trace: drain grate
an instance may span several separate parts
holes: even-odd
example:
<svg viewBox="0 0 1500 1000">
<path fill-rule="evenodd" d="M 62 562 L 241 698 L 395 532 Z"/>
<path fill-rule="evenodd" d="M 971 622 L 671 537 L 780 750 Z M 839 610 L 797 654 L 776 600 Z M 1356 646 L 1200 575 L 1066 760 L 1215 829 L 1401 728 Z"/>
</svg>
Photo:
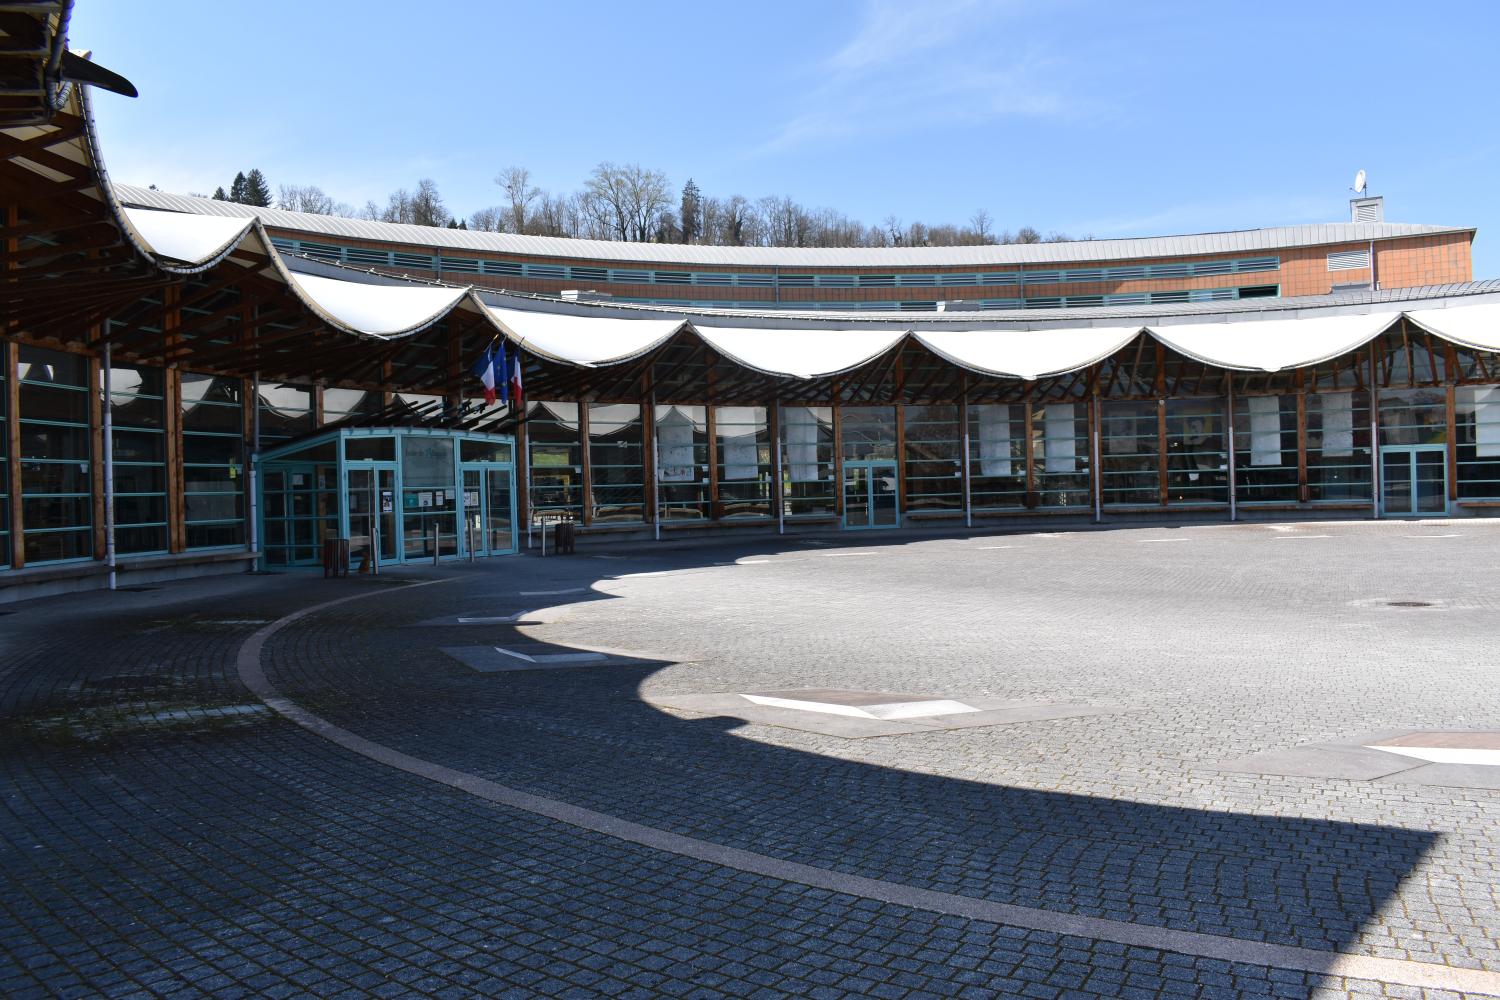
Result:
<svg viewBox="0 0 1500 1000">
<path fill-rule="evenodd" d="M 1419 608 L 1432 607 L 1434 602 L 1409 600 L 1407 601 L 1392 601 L 1386 602 L 1386 606 L 1405 608 Z"/>
</svg>

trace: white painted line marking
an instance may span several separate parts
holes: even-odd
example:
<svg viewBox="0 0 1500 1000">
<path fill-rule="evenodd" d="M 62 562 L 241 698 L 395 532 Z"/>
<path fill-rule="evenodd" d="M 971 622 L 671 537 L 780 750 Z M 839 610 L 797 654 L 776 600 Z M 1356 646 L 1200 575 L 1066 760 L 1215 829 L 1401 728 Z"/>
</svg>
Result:
<svg viewBox="0 0 1500 1000">
<path fill-rule="evenodd" d="M 1427 534 L 1405 535 L 1403 537 L 1416 539 L 1423 538 L 1455 538 L 1461 536 L 1457 533 L 1448 533 L 1446 534 Z"/>
<path fill-rule="evenodd" d="M 1019 546 L 1009 545 L 990 545 L 986 546 L 978 546 L 982 550 L 987 550 L 1010 549 L 1016 548 Z"/>
<path fill-rule="evenodd" d="M 1317 534 L 1313 535 L 1283 535 L 1273 536 L 1273 540 L 1291 540 L 1328 538 L 1333 536 L 1324 534 Z"/>
<path fill-rule="evenodd" d="M 526 654 L 500 647 L 494 647 L 496 651 L 505 655 L 531 663 L 551 663 L 584 662 L 600 660 L 607 658 L 603 654 L 586 652 L 562 654 L 546 654 L 534 657 Z"/>
<path fill-rule="evenodd" d="M 455 620 L 460 624 L 507 624 L 516 622 L 531 612 L 522 611 L 505 616 L 471 617 L 459 617 Z"/>
<path fill-rule="evenodd" d="M 747 559 L 739 561 L 738 565 L 747 565 L 766 564 L 771 562 L 773 560 L 765 559 Z"/>
<path fill-rule="evenodd" d="M 1139 539 L 1138 541 L 1142 543 L 1178 543 L 1191 541 L 1191 539 L 1185 538 L 1162 538 L 1158 539 Z"/>
<path fill-rule="evenodd" d="M 520 592 L 520 596 L 549 596 L 582 593 L 587 592 L 587 588 L 568 588 L 570 589 L 552 590 L 524 591 Z"/>
<path fill-rule="evenodd" d="M 1463 764 L 1500 766 L 1500 750 L 1492 749 L 1435 748 L 1403 746 L 1372 745 L 1367 748 L 1401 755 L 1434 763 Z"/>
<path fill-rule="evenodd" d="M 828 558 L 854 557 L 857 556 L 874 556 L 882 554 L 875 552 L 852 552 L 850 553 L 824 553 L 823 555 Z"/>
</svg>

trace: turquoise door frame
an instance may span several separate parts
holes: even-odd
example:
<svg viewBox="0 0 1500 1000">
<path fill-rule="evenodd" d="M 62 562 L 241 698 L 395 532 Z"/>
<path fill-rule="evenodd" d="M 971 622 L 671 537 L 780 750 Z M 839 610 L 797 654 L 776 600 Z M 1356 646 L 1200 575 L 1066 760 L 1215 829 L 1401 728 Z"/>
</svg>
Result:
<svg viewBox="0 0 1500 1000">
<path fill-rule="evenodd" d="M 1438 517 L 1448 515 L 1447 444 L 1423 444 L 1419 445 L 1382 445 L 1380 449 L 1380 474 L 1379 492 L 1382 516 L 1401 517 Z"/>
<path fill-rule="evenodd" d="M 465 526 L 470 524 L 470 513 L 475 508 L 469 503 L 473 489 L 468 478 L 469 472 L 478 474 L 478 531 L 461 530 L 460 543 L 465 554 L 472 543 L 475 556 L 491 556 L 517 552 L 518 533 L 516 522 L 516 486 L 513 463 L 482 462 L 484 463 L 461 463 L 460 473 L 462 508 Z M 508 507 L 509 547 L 499 548 L 492 544 L 489 529 L 492 513 L 493 486 L 491 477 L 501 477 L 505 481 Z"/>
<path fill-rule="evenodd" d="M 374 515 L 377 521 L 381 520 L 386 500 L 392 505 L 391 528 L 377 527 L 382 550 L 379 559 L 381 566 L 404 562 L 402 514 L 400 502 L 401 484 L 400 464 L 394 461 L 376 460 L 346 460 L 343 464 L 343 480 L 340 498 L 340 536 L 346 538 L 351 538 L 350 511 L 350 474 L 357 472 L 368 472 L 375 487 Z M 389 473 L 392 488 L 386 490 L 379 485 L 383 473 Z M 355 556 L 351 550 L 351 560 Z"/>
<path fill-rule="evenodd" d="M 844 518 L 842 526 L 847 530 L 875 530 L 899 527 L 901 518 L 898 472 L 896 461 L 888 459 L 862 459 L 843 461 Z"/>
</svg>

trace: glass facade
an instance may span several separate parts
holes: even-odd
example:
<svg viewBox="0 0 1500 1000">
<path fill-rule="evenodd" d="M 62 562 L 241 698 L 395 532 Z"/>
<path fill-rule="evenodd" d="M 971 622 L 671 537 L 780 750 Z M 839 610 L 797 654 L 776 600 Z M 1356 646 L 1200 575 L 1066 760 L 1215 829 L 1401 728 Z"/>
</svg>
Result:
<svg viewBox="0 0 1500 1000">
<path fill-rule="evenodd" d="M 1165 425 L 1166 437 L 1168 504 L 1228 503 L 1228 459 L 1226 445 L 1225 402 L 1218 399 L 1169 399 L 1166 403 Z"/>
<path fill-rule="evenodd" d="M 1487 500 L 1500 499 L 1500 385 L 1458 387 L 1455 400 L 1457 495 L 1460 500 Z"/>
<path fill-rule="evenodd" d="M 1306 455 L 1308 499 L 1313 502 L 1370 502 L 1372 495 L 1370 399 L 1368 392 L 1321 392 L 1306 396 Z"/>
<path fill-rule="evenodd" d="M 727 406 L 714 408 L 719 507 L 716 515 L 723 519 L 765 517 L 772 515 L 773 454 L 766 407 L 752 406 Z"/>
<path fill-rule="evenodd" d="M 786 518 L 833 515 L 836 511 L 834 467 L 833 407 L 787 406 L 781 409 L 781 422 L 783 511 Z"/>
<path fill-rule="evenodd" d="M 1024 405 L 974 404 L 969 406 L 970 507 L 976 511 L 1016 509 L 1024 507 L 1027 489 L 1026 474 L 1026 409 Z"/>
<path fill-rule="evenodd" d="M 476 555 L 496 555 L 515 551 L 515 481 L 513 441 L 509 437 L 403 428 L 339 429 L 269 451 L 261 458 L 259 472 L 265 565 L 272 568 L 321 566 L 326 539 L 348 538 L 350 565 L 367 570 L 377 565 Z"/>
<path fill-rule="evenodd" d="M 185 540 L 188 550 L 244 545 L 245 541 L 245 474 L 242 382 L 236 378 L 183 372 L 181 376 L 181 411 Z"/>
<path fill-rule="evenodd" d="M 581 519 L 583 510 L 583 456 L 577 403 L 547 402 L 529 402 L 527 406 L 527 438 L 531 494 L 531 511 L 534 519 L 549 514 Z"/>
<path fill-rule="evenodd" d="M 657 455 L 658 504 L 662 521 L 709 519 L 712 515 L 709 478 L 710 446 L 707 430 L 707 408 L 703 406 L 670 404 L 656 406 L 654 415 Z"/>
<path fill-rule="evenodd" d="M 1106 506 L 1123 506 L 1156 505 L 1160 503 L 1160 464 L 1158 406 L 1156 401 L 1105 401 L 1101 405 L 1101 483 L 1102 503 Z"/>
<path fill-rule="evenodd" d="M 18 350 L 20 493 L 25 561 L 31 564 L 93 557 L 91 396 L 88 358 L 22 344 Z"/>
<path fill-rule="evenodd" d="M 166 552 L 169 548 L 167 450 L 165 424 L 166 373 L 163 369 L 114 364 L 110 373 L 110 398 L 113 452 L 112 458 L 115 495 L 115 547 L 119 554 Z"/>
<path fill-rule="evenodd" d="M 589 457 L 591 482 L 590 519 L 593 523 L 640 522 L 645 516 L 645 477 L 642 416 L 642 407 L 638 404 L 594 404 L 588 404 Z"/>
<path fill-rule="evenodd" d="M 274 447 L 276 443 L 310 433 L 316 427 L 311 387 L 287 383 L 274 383 L 262 382 L 259 386 L 258 410 L 259 422 L 259 436 L 262 448 Z"/>
<path fill-rule="evenodd" d="M 905 510 L 909 512 L 949 510 L 957 511 L 963 508 L 963 449 L 959 405 L 925 405 L 904 407 L 904 426 L 906 494 Z"/>
<path fill-rule="evenodd" d="M 1236 500 L 1240 503 L 1296 503 L 1299 499 L 1298 396 L 1291 395 L 1237 396 L 1234 406 L 1234 447 Z"/>
<path fill-rule="evenodd" d="M 1080 508 L 1090 505 L 1090 439 L 1087 404 L 1081 402 L 1041 404 L 1033 407 L 1031 434 L 1034 484 L 1033 489 L 1036 506 L 1049 509 Z"/>
</svg>

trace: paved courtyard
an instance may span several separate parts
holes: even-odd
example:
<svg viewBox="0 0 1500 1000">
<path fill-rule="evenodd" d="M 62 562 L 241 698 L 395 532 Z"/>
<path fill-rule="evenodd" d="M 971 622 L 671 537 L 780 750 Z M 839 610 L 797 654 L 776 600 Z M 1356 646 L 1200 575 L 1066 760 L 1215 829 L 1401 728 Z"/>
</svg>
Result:
<svg viewBox="0 0 1500 1000">
<path fill-rule="evenodd" d="M 1500 521 L 1150 527 L 955 536 L 852 534 L 657 548 L 619 547 L 329 581 L 302 575 L 251 576 L 0 605 L 0 995 L 40 996 L 843 997 L 1456 997 L 1500 994 Z"/>
</svg>

